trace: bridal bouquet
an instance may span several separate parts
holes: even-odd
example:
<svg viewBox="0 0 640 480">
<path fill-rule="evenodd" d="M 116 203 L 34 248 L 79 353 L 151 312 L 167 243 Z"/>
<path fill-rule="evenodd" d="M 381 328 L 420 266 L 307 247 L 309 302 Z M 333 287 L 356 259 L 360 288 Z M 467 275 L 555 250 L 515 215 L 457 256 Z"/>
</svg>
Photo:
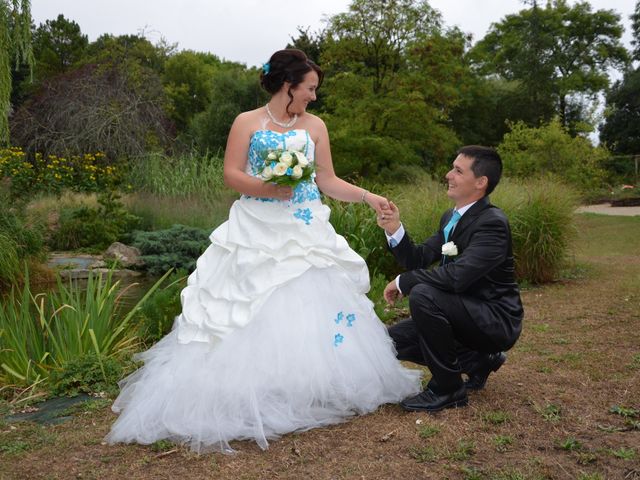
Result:
<svg viewBox="0 0 640 480">
<path fill-rule="evenodd" d="M 266 152 L 266 156 L 264 160 L 264 166 L 258 175 L 266 182 L 275 183 L 279 185 L 289 186 L 294 188 L 301 182 L 310 178 L 313 173 L 314 169 L 311 163 L 302 152 L 295 150 L 270 150 Z"/>
</svg>

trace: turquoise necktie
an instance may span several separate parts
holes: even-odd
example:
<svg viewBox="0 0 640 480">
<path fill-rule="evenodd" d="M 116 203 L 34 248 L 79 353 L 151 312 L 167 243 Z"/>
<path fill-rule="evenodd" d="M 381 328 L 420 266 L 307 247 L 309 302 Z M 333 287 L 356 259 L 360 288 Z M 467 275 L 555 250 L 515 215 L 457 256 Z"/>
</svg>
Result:
<svg viewBox="0 0 640 480">
<path fill-rule="evenodd" d="M 451 231 L 457 223 L 461 217 L 461 214 L 456 210 L 455 209 L 449 221 L 445 227 L 444 230 L 444 234 L 445 242 L 447 242 Z"/>
</svg>

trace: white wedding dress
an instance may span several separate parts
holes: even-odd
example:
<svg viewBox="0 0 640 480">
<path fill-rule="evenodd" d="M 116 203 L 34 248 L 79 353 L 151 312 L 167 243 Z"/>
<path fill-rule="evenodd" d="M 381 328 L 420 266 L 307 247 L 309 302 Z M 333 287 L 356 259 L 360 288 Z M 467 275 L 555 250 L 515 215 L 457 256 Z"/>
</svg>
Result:
<svg viewBox="0 0 640 480">
<path fill-rule="evenodd" d="M 181 296 L 183 310 L 170 333 L 150 349 L 137 356 L 145 365 L 120 383 L 121 391 L 112 408 L 120 414 L 107 437 L 107 442 L 133 442 L 148 444 L 164 438 L 189 445 L 195 451 L 216 450 L 231 453 L 230 440 L 252 439 L 265 450 L 268 440 L 289 432 L 338 423 L 353 415 L 374 411 L 380 404 L 396 402 L 420 390 L 420 371 L 405 369 L 396 359 L 393 344 L 366 295 L 370 285 L 366 264 L 335 231 L 329 222 L 330 209 L 321 203 L 317 186 L 312 179 L 297 186 L 290 202 L 241 196 L 231 207 L 229 219 L 211 234 L 211 244 L 198 261 Z M 263 164 L 265 150 L 290 147 L 304 151 L 312 161 L 315 146 L 305 129 L 283 133 L 260 129 L 251 137 L 247 173 L 256 176 Z"/>
</svg>

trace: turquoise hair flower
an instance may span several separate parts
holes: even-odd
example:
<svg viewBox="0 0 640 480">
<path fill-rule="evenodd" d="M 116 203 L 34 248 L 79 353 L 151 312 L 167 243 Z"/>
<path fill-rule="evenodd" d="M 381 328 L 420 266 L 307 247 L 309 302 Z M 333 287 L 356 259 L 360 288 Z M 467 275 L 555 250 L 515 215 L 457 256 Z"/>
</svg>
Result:
<svg viewBox="0 0 640 480">
<path fill-rule="evenodd" d="M 269 62 L 262 64 L 262 70 L 264 75 L 267 75 L 270 71 L 270 64 Z"/>
</svg>

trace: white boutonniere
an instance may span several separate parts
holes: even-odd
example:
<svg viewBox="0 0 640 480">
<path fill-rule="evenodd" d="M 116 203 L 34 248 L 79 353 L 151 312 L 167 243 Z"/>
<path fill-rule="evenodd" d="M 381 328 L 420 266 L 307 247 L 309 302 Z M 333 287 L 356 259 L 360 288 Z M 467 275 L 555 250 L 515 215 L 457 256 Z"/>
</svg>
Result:
<svg viewBox="0 0 640 480">
<path fill-rule="evenodd" d="M 458 255 L 458 251 L 457 247 L 453 241 L 450 241 L 442 245 L 441 251 L 442 255 L 449 256 L 454 256 Z"/>
</svg>

